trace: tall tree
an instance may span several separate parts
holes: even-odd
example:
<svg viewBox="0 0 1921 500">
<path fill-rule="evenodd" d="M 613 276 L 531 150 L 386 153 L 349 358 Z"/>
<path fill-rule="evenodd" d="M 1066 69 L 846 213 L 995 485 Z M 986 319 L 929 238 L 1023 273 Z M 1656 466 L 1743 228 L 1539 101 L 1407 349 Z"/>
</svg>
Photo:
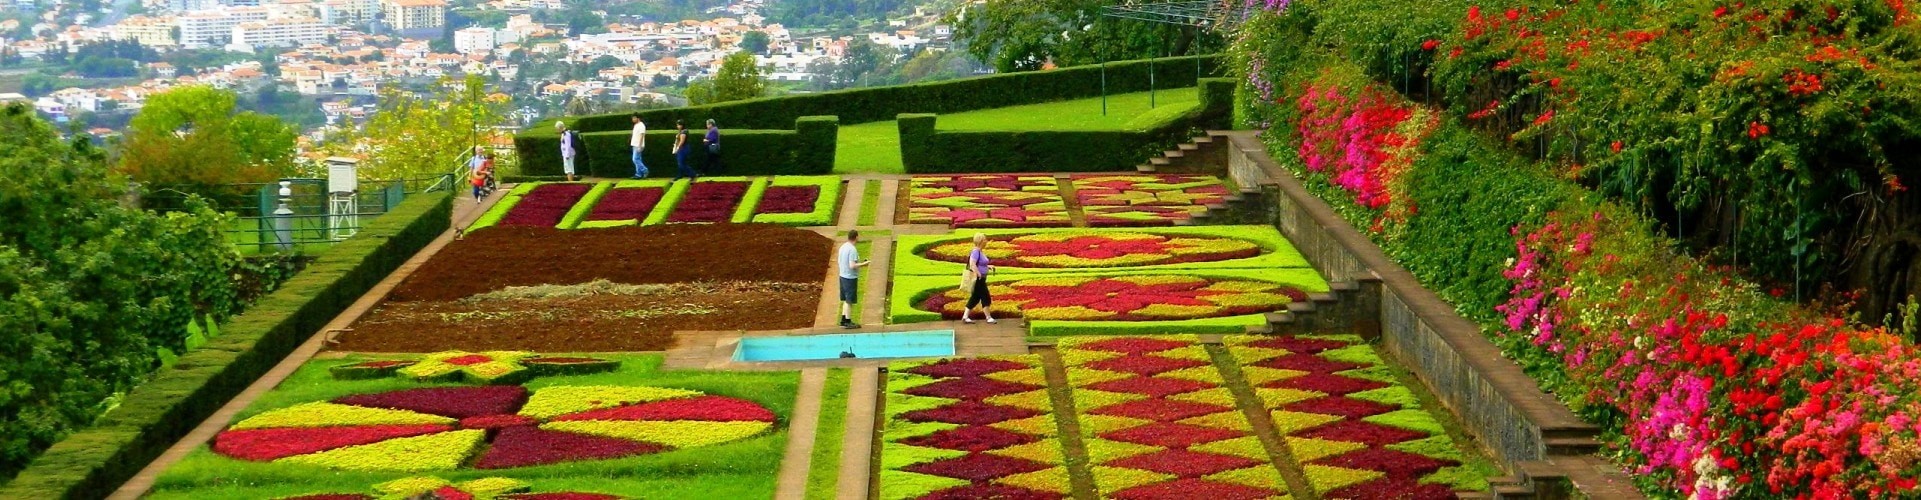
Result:
<svg viewBox="0 0 1921 500">
<path fill-rule="evenodd" d="M 445 174 L 459 168 L 461 156 L 488 137 L 494 127 L 505 123 L 511 98 L 503 94 L 487 93 L 484 79 L 477 75 L 469 75 L 463 79 L 442 79 L 438 84 L 439 92 L 422 97 L 400 89 L 382 89 L 378 111 L 362 128 L 330 142 L 323 149 L 335 155 L 361 158 L 360 177 L 372 179 L 419 178 Z"/>
<path fill-rule="evenodd" d="M 752 53 L 765 55 L 771 43 L 771 39 L 767 33 L 760 31 L 749 31 L 743 35 L 738 47 L 744 51 Z"/>
<path fill-rule="evenodd" d="M 212 196 L 225 193 L 207 190 L 217 185 L 268 181 L 291 171 L 297 132 L 276 117 L 249 112 L 236 113 L 237 96 L 231 92 L 207 86 L 187 86 L 154 95 L 129 124 L 128 137 L 121 152 L 118 169 L 136 180 L 153 184 L 186 185 Z"/>
<path fill-rule="evenodd" d="M 1141 58 L 1217 52 L 1224 42 L 1218 36 L 1194 28 L 1101 16 L 1100 8 L 1122 4 L 1124 0 L 986 0 L 978 3 L 967 3 L 950 15 L 956 30 L 955 39 L 966 46 L 969 53 L 1005 72 L 1039 69 L 1050 60 L 1062 66 Z"/>
<path fill-rule="evenodd" d="M 766 82 L 754 55 L 747 52 L 737 52 L 724 57 L 720 68 L 713 78 L 689 85 L 687 94 L 691 103 L 697 105 L 757 98 L 766 94 Z"/>
</svg>

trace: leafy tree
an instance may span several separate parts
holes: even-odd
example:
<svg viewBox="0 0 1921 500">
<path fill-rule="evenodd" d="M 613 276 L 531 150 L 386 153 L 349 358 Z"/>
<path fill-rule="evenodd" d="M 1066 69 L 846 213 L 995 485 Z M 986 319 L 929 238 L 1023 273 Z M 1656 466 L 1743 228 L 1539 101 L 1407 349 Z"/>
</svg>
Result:
<svg viewBox="0 0 1921 500">
<path fill-rule="evenodd" d="M 361 157 L 360 172 L 363 178 L 378 179 L 420 178 L 445 174 L 458 168 L 460 156 L 471 149 L 489 128 L 506 122 L 511 99 L 503 94 L 488 94 L 484 80 L 479 75 L 470 75 L 463 79 L 442 79 L 438 83 L 439 92 L 423 96 L 390 87 L 382 90 L 378 111 L 362 128 L 324 146 L 325 150 L 335 156 Z"/>
<path fill-rule="evenodd" d="M 773 4 L 769 18 L 789 26 L 806 26 L 817 27 L 827 25 L 844 25 L 843 20 L 857 24 L 861 20 L 883 21 L 888 14 L 898 11 L 912 3 L 902 0 L 829 0 L 797 1 L 789 0 Z M 1032 0 L 1013 0 L 1017 1 L 1034 1 Z"/>
<path fill-rule="evenodd" d="M 689 86 L 687 93 L 689 100 L 695 105 L 750 99 L 763 96 L 767 93 L 766 83 L 754 55 L 746 52 L 736 52 L 725 57 L 718 72 L 713 78 L 694 83 Z"/>
<path fill-rule="evenodd" d="M 102 154 L 84 142 L 68 143 L 26 106 L 15 104 L 0 109 L 0 185 L 0 249 L 0 332 L 0 373 L 5 374 L 4 390 L 0 390 L 0 481 L 13 476 L 35 455 L 73 429 L 86 425 L 113 404 L 113 395 L 129 390 L 161 363 L 162 351 L 183 352 L 188 341 L 187 325 L 202 314 L 221 319 L 235 306 L 231 273 L 239 258 L 222 233 L 226 218 L 195 199 L 189 199 L 183 211 L 163 215 L 121 205 L 127 183 L 109 174 Z"/>
<path fill-rule="evenodd" d="M 1224 43 L 1218 36 L 1192 28 L 1100 16 L 1101 7 L 1123 4 L 1123 0 L 986 0 L 981 3 L 971 3 L 951 15 L 956 31 L 955 36 L 977 59 L 990 63 L 1003 72 L 1040 69 L 1049 59 L 1062 66 L 1099 63 L 1107 61 L 1214 52 Z"/>
<path fill-rule="evenodd" d="M 744 51 L 756 54 L 766 54 L 771 43 L 771 39 L 767 33 L 760 31 L 749 31 L 743 35 L 738 47 Z"/>
<path fill-rule="evenodd" d="M 130 123 L 118 169 L 138 181 L 166 185 L 188 185 L 190 189 L 218 196 L 229 194 L 215 188 L 219 185 L 269 181 L 290 171 L 297 132 L 276 117 L 249 112 L 236 113 L 237 95 L 207 86 L 187 86 L 154 95 Z"/>
</svg>

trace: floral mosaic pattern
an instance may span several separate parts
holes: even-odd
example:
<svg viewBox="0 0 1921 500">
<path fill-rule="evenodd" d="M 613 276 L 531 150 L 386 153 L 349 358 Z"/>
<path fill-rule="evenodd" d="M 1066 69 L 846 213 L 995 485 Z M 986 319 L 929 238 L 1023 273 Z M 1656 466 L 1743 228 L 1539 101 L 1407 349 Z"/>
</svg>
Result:
<svg viewBox="0 0 1921 500">
<path fill-rule="evenodd" d="M 555 227 L 583 196 L 593 188 L 593 184 L 577 183 L 554 183 L 540 185 L 523 195 L 500 222 L 501 226 L 540 227 Z"/>
<path fill-rule="evenodd" d="M 909 223 L 939 223 L 957 227 L 1066 227 L 1072 224 L 1055 178 L 1047 175 L 990 175 L 916 176 L 911 180 L 909 215 Z"/>
<path fill-rule="evenodd" d="M 1486 489 L 1484 477 L 1462 465 L 1463 456 L 1433 415 L 1423 409 L 1411 389 L 1399 383 L 1371 347 L 1352 336 L 1311 336 L 1291 337 L 1235 336 L 1225 339 L 1229 350 L 1268 411 L 1294 458 L 1301 463 L 1311 487 L 1323 499 L 1372 499 L 1376 498 L 1455 499 L 1454 489 Z"/>
<path fill-rule="evenodd" d="M 1100 497 L 1126 499 L 1203 498 L 1214 500 L 1288 498 L 1288 488 L 1206 350 L 1193 336 L 1159 336 L 1151 338 L 1103 337 L 1068 337 L 1059 343 L 1095 483 Z"/>
<path fill-rule="evenodd" d="M 997 316 L 1022 317 L 1031 320 L 1097 321 L 1143 321 L 1199 319 L 1270 312 L 1282 309 L 1290 302 L 1307 300 L 1306 294 L 1299 289 L 1276 283 L 1244 279 L 1220 279 L 1179 275 L 1134 275 L 1109 277 L 1083 276 L 1026 278 L 997 283 L 990 281 L 990 290 L 994 298 L 992 309 Z M 918 305 L 921 310 L 940 313 L 948 319 L 958 319 L 965 305 L 967 293 L 957 288 L 930 295 Z"/>
<path fill-rule="evenodd" d="M 336 379 L 349 380 L 381 378 L 397 374 L 422 381 L 462 381 L 476 383 L 518 383 L 534 376 L 543 375 L 594 373 L 618 369 L 619 362 L 597 358 L 537 356 L 531 353 L 514 351 L 497 351 L 478 353 L 459 351 L 448 351 L 427 355 L 417 360 L 378 360 L 334 366 L 328 370 Z"/>
<path fill-rule="evenodd" d="M 776 417 L 770 410 L 750 401 L 672 388 L 607 386 L 556 386 L 530 391 L 522 386 L 484 386 L 476 387 L 438 387 L 353 395 L 267 411 L 235 423 L 212 440 L 215 453 L 242 460 L 309 465 L 348 470 L 416 472 L 462 468 L 496 469 L 615 458 L 726 443 L 758 435 L 773 429 Z"/>
<path fill-rule="evenodd" d="M 279 500 L 389 500 L 393 499 L 476 500 L 621 500 L 619 496 L 595 493 L 577 492 L 554 492 L 530 493 L 532 484 L 511 478 L 490 477 L 455 483 L 434 476 L 405 478 L 378 484 L 373 489 L 377 494 L 343 493 L 319 494 L 284 497 Z"/>
<path fill-rule="evenodd" d="M 1029 355 L 895 363 L 890 367 L 886 407 L 889 417 L 883 433 L 883 471 L 880 475 L 882 499 L 996 498 L 1035 499 L 1065 499 L 1072 491 L 1046 381 L 1038 357 Z"/>
<path fill-rule="evenodd" d="M 990 236 L 985 251 L 995 266 L 1014 268 L 1103 268 L 1220 261 L 1253 257 L 1261 254 L 1261 248 L 1253 242 L 1223 237 L 1168 235 L 1119 232 L 1058 232 L 1038 234 Z M 959 263 L 965 263 L 973 247 L 971 241 L 961 240 L 928 249 L 922 256 L 932 260 Z"/>
<path fill-rule="evenodd" d="M 1156 175 L 1075 175 L 1071 181 L 1088 225 L 1094 227 L 1121 227 L 1168 226 L 1192 219 L 1196 215 L 1206 212 L 1208 206 L 1224 203 L 1229 191 L 1221 179 L 1212 176 L 1160 174 Z"/>
</svg>

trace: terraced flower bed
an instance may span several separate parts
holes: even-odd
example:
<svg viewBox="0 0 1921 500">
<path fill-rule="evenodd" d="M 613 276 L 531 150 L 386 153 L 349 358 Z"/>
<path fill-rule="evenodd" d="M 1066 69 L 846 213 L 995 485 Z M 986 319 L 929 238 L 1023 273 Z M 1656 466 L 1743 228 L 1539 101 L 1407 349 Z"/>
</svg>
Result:
<svg viewBox="0 0 1921 500">
<path fill-rule="evenodd" d="M 511 207 L 500 221 L 498 225 L 514 227 L 553 227 L 559 224 L 569 211 L 593 188 L 593 184 L 569 183 L 540 184 L 519 198 L 518 202 Z"/>
<path fill-rule="evenodd" d="M 370 489 L 375 493 L 322 493 L 283 497 L 277 500 L 377 500 L 399 498 L 531 500 L 622 500 L 620 496 L 606 494 L 574 491 L 559 491 L 533 492 L 534 485 L 524 481 L 501 477 L 488 477 L 455 483 L 435 476 L 420 476 L 399 479 L 378 484 Z"/>
<path fill-rule="evenodd" d="M 834 176 L 806 176 L 802 177 L 773 177 L 754 212 L 751 221 L 796 226 L 828 226 L 834 224 L 842 189 L 841 178 Z"/>
<path fill-rule="evenodd" d="M 994 265 L 1006 268 L 1092 268 L 1125 267 L 1219 261 L 1250 258 L 1262 254 L 1260 246 L 1250 241 L 1216 237 L 1190 237 L 1124 232 L 1098 232 L 1088 231 L 1027 234 L 1005 234 L 990 237 L 984 251 Z M 971 241 L 948 241 L 919 254 L 926 258 L 942 262 L 965 263 L 973 248 Z"/>
<path fill-rule="evenodd" d="M 650 179 L 623 181 L 617 184 L 600 199 L 597 204 L 593 205 L 584 222 L 577 227 L 583 229 L 613 227 L 638 224 L 648 218 L 660 204 L 671 185 L 667 181 Z"/>
<path fill-rule="evenodd" d="M 953 176 L 917 176 L 912 179 L 909 189 L 907 222 L 948 224 L 953 227 L 1066 227 L 1072 224 L 1055 178 L 1050 175 L 1027 175 L 990 174 Z"/>
<path fill-rule="evenodd" d="M 1045 376 L 1038 357 L 1029 355 L 945 360 L 897 362 L 889 367 L 885 408 L 888 417 L 882 435 L 881 499 L 905 499 L 976 498 L 1060 499 L 1073 493 Z"/>
<path fill-rule="evenodd" d="M 1034 335 L 1157 333 L 1241 333 L 1250 325 L 1265 323 L 1264 313 L 1283 310 L 1289 303 L 1307 299 L 1307 294 L 1327 291 L 1327 284 L 1311 269 L 1226 270 L 1184 272 L 1090 273 L 1062 273 L 1035 275 L 1010 275 L 989 279 L 993 300 L 992 310 L 997 317 L 1027 317 Z M 896 276 L 894 280 L 889 311 L 890 321 L 898 323 L 958 319 L 967 298 L 954 275 Z"/>
<path fill-rule="evenodd" d="M 1215 500 L 1289 498 L 1289 488 L 1260 441 L 1207 350 L 1190 335 L 1147 338 L 1079 337 L 1063 339 L 1058 348 L 1071 386 L 1083 441 L 1098 494 L 1104 498 L 1203 498 Z"/>
<path fill-rule="evenodd" d="M 1217 177 L 1197 175 L 1158 174 L 1154 175 L 1076 175 L 1070 179 L 1088 227 L 1133 227 L 1174 225 L 1191 219 L 1196 215 L 1206 212 L 1208 206 L 1223 204 L 1229 192 L 1225 183 Z"/>
<path fill-rule="evenodd" d="M 1487 473 L 1463 464 L 1466 459 L 1438 420 L 1421 403 L 1409 387 L 1402 385 L 1372 347 L 1353 336 L 1313 336 L 1291 337 L 1235 336 L 1226 339 L 1227 349 L 1252 385 L 1295 460 L 1301 462 L 1308 483 L 1322 499 L 1373 499 L 1378 498 L 1455 499 L 1454 490 L 1485 490 Z"/>
<path fill-rule="evenodd" d="M 753 185 L 753 181 L 719 180 L 705 180 L 691 183 L 684 196 L 674 206 L 666 221 L 672 223 L 722 223 L 730 221 Z"/>
<path fill-rule="evenodd" d="M 250 407 L 206 446 L 167 471 L 157 482 L 152 498 L 272 498 L 310 496 L 319 491 L 355 495 L 374 485 L 380 499 L 400 494 L 390 487 L 396 473 L 438 472 L 447 478 L 414 479 L 410 492 L 426 485 L 483 498 L 535 495 L 528 498 L 770 497 L 786 435 L 780 423 L 793 404 L 797 376 L 787 373 L 659 372 L 660 356 L 613 355 L 596 357 L 619 367 L 595 373 L 549 372 L 522 383 L 505 385 L 449 385 L 403 377 L 341 379 L 333 368 L 380 363 L 386 357 L 312 361 Z M 435 365 L 478 366 L 523 354 L 520 364 L 539 359 L 566 362 L 584 357 L 519 353 L 461 353 L 457 356 L 427 356 Z M 527 492 L 528 483 L 569 485 L 590 484 L 589 497 Z M 511 479 L 518 486 L 501 490 L 507 483 L 479 478 Z"/>
</svg>

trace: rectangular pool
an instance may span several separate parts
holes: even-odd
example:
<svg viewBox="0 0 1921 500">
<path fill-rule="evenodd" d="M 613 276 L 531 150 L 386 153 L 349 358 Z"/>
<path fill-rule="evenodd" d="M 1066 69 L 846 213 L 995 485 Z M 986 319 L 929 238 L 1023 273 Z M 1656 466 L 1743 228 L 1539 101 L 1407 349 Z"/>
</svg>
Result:
<svg viewBox="0 0 1921 500">
<path fill-rule="evenodd" d="M 734 361 L 791 361 L 840 359 L 843 352 L 852 352 L 857 359 L 951 356 L 955 354 L 953 330 L 907 332 L 767 337 L 747 337 L 742 339 L 733 357 Z"/>
</svg>

